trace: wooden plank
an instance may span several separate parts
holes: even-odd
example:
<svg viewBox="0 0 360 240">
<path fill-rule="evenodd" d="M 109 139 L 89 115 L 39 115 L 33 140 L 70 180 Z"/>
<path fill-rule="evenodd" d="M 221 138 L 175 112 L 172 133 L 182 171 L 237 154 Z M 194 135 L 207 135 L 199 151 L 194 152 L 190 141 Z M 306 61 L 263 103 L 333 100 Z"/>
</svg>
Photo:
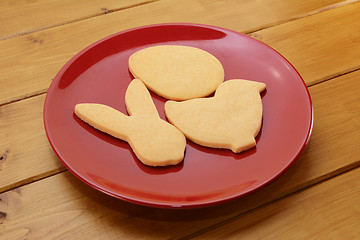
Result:
<svg viewBox="0 0 360 240">
<path fill-rule="evenodd" d="M 251 210 L 345 171 L 360 166 L 360 149 L 354 144 L 360 141 L 358 130 L 360 126 L 360 112 L 358 111 L 360 102 L 360 70 L 311 87 L 310 90 L 315 110 L 315 123 L 313 133 L 308 146 L 298 161 L 279 178 L 267 186 L 234 202 L 207 209 L 201 209 L 177 211 L 150 208 L 134 205 L 106 196 L 84 184 L 67 172 L 56 175 L 0 195 L 0 211 L 4 212 L 0 229 L 4 236 L 19 236 L 19 238 L 66 238 L 87 239 L 102 236 L 109 239 L 121 238 L 130 239 L 161 239 L 173 237 L 178 238 L 185 237 Z M 43 152 L 49 151 L 49 146 L 42 143 L 40 148 L 25 160 L 40 167 L 59 160 L 54 158 L 41 158 Z M 8 114 L 16 109 L 26 101 L 22 101 L 7 105 L 9 109 L 3 114 L 3 118 L 8 118 Z M 8 156 L 7 162 L 17 158 L 17 153 L 13 151 Z M 1 173 L 2 177 L 7 178 L 7 167 L 5 164 Z M 33 123 L 30 119 L 27 128 L 31 127 Z M 27 99 L 30 104 L 35 98 Z M 27 176 L 27 172 L 22 172 L 23 177 Z M 30 138 L 29 141 L 38 141 Z"/>
<path fill-rule="evenodd" d="M 128 9 L 110 14 L 99 16 L 58 27 L 10 39 L 0 41 L 0 68 L 3 72 L 0 76 L 0 89 L 5 89 L 0 96 L 0 104 L 21 99 L 25 97 L 45 92 L 55 75 L 70 58 L 79 51 L 90 44 L 104 37 L 122 30 L 148 24 L 171 22 L 194 22 L 220 26 L 243 32 L 251 31 L 301 16 L 328 8 L 338 1 L 333 0 L 319 1 L 315 0 L 301 1 L 294 0 L 290 1 L 275 0 L 253 1 L 211 1 L 207 0 L 191 1 L 179 1 L 164 0 Z M 327 16 L 326 24 L 332 23 L 331 19 L 337 19 L 338 26 L 333 26 L 333 32 L 343 28 L 341 22 L 346 20 L 345 11 L 337 11 Z M 336 41 L 344 48 L 349 40 L 345 35 Z M 358 61 L 350 62 L 344 61 L 339 68 L 344 69 L 344 64 L 351 65 L 356 65 Z M 355 22 L 347 27 L 355 32 L 359 23 Z M 316 48 L 309 47 L 302 50 L 306 52 L 318 52 Z M 358 12 L 359 4 L 350 7 L 353 14 Z M 360 47 L 354 44 L 353 52 L 357 52 Z M 330 36 L 323 36 L 326 40 Z M 303 64 L 295 62 L 297 66 Z"/>
<path fill-rule="evenodd" d="M 106 14 L 117 10 L 135 6 L 154 1 L 146 0 L 123 0 L 119 1 L 111 0 L 105 0 L 101 1 L 97 0 L 83 0 L 79 1 L 63 0 L 47 0 L 33 1 L 19 0 L 15 1 L 9 0 L 2 0 L 0 6 L 0 40 L 40 30 L 73 22 L 92 17 L 97 15 Z"/>
<path fill-rule="evenodd" d="M 55 154 L 52 150 L 45 133 L 42 117 L 42 111 L 45 95 L 41 95 L 12 104 L 6 105 L 0 107 L 0 154 L 1 158 L 0 165 L 0 192 L 4 191 L 19 185 L 24 184 L 60 171 L 64 171 L 65 167 L 58 160 Z"/>
<path fill-rule="evenodd" d="M 360 40 L 360 3 L 356 3 L 334 9 L 331 11 L 327 11 L 294 21 L 256 32 L 250 35 L 264 42 L 280 52 L 284 56 L 292 63 L 302 76 L 308 85 L 312 85 L 331 78 L 360 68 L 360 45 L 358 44 Z"/>
<path fill-rule="evenodd" d="M 224 225 L 216 227 L 215 229 L 192 239 L 259 239 L 264 240 L 269 239 L 306 239 L 310 240 L 321 239 L 357 239 L 360 235 L 360 220 L 359 216 L 360 210 L 359 206 L 360 198 L 360 168 L 330 180 L 317 186 L 277 202 L 243 215 L 239 216 L 239 218 Z"/>
</svg>

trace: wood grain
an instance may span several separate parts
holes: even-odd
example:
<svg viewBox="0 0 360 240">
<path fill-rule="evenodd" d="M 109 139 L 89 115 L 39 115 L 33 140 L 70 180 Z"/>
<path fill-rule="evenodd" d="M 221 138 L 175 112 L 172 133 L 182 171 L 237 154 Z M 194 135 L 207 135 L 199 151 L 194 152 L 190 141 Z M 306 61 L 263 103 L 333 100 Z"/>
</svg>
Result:
<svg viewBox="0 0 360 240">
<path fill-rule="evenodd" d="M 339 2 L 334 0 L 319 1 L 315 0 L 301 1 L 294 0 L 288 1 L 277 0 L 249 1 L 211 1 L 207 0 L 189 1 L 182 0 L 180 1 L 162 0 L 156 2 L 92 18 L 10 39 L 0 41 L 0 68 L 3 72 L 0 76 L 0 89 L 6 89 L 0 96 L 0 105 L 6 103 L 45 92 L 58 71 L 72 56 L 90 44 L 108 35 L 127 29 L 143 25 L 168 22 L 193 22 L 220 26 L 242 32 L 252 31 L 303 16 L 309 13 L 320 12 Z M 325 16 L 322 24 L 328 25 L 332 19 L 342 19 L 342 14 L 348 14 L 348 12 L 336 11 Z M 345 59 L 338 68 L 343 73 L 345 69 L 349 69 L 348 65 L 355 66 L 358 60 L 350 58 L 354 62 L 349 62 Z M 310 46 L 303 49 L 304 54 L 314 55 L 319 50 Z M 336 40 L 340 49 L 348 40 L 348 36 L 343 36 Z M 360 4 L 350 7 L 349 15 L 357 13 Z M 359 23 L 351 23 L 347 28 L 355 32 Z M 332 31 L 343 29 L 341 22 L 337 25 L 332 27 Z M 360 47 L 354 44 L 354 53 L 358 52 Z M 293 62 L 298 66 L 302 66 L 303 62 Z M 294 29 L 301 27 L 293 22 Z M 327 35 L 322 39 L 329 39 Z M 292 35 L 287 35 L 290 40 Z M 335 41 L 331 37 L 329 41 Z M 286 44 L 283 48 L 289 48 Z M 281 33 L 286 36 L 286 32 Z"/>
<path fill-rule="evenodd" d="M 360 169 L 356 169 L 312 188 L 246 214 L 239 216 L 239 218 L 193 239 L 249 239 L 254 240 L 259 239 L 263 240 L 278 239 L 306 239 L 310 240 L 323 239 L 357 239 L 360 235 L 360 228 L 358 227 L 360 223 L 360 209 L 359 205 L 360 199 Z"/>
<path fill-rule="evenodd" d="M 117 10 L 131 7 L 150 2 L 154 2 L 149 0 L 123 0 L 119 1 L 113 0 L 105 0 L 101 1 L 97 0 L 82 0 L 78 1 L 64 0 L 40 0 L 36 1 L 18 0 L 16 1 L 8 0 L 1 1 L 0 14 L 0 36 L 0 40 L 37 31 L 52 27 L 59 26 L 68 23 L 73 22 L 103 14 L 107 14 Z M 33 17 L 35 13 L 37 17 Z"/>
<path fill-rule="evenodd" d="M 360 114 L 357 110 L 360 103 L 360 70 L 311 87 L 310 89 L 315 111 L 315 123 L 313 133 L 308 146 L 298 161 L 279 178 L 267 186 L 236 201 L 226 204 L 206 209 L 201 209 L 177 211 L 149 208 L 130 204 L 107 196 L 87 186 L 67 172 L 58 174 L 11 191 L 6 192 L 0 195 L 1 203 L 8 203 L 0 205 L 0 211 L 4 213 L 0 227 L 4 236 L 18 236 L 31 239 L 46 238 L 67 238 L 84 239 L 104 237 L 108 239 L 158 239 L 186 237 L 203 230 L 233 218 L 237 218 L 242 214 L 258 207 L 346 171 L 360 166 L 360 150 L 354 143 L 359 142 Z M 50 151 L 44 143 L 30 161 L 35 165 L 40 166 L 47 165 L 49 161 L 59 161 L 55 159 L 38 160 L 43 151 Z M 23 104 L 24 100 L 11 105 Z M 21 174 L 26 177 L 26 171 Z M 35 99 L 30 98 L 29 103 Z M 7 171 L 4 166 L 2 171 Z"/>
<path fill-rule="evenodd" d="M 314 84 L 360 68 L 360 44 L 359 46 L 360 36 L 360 3 L 356 3 L 340 7 L 304 18 L 289 22 L 267 29 L 253 33 L 252 36 L 266 43 L 278 51 L 292 63 L 302 76 L 308 85 Z"/>
<path fill-rule="evenodd" d="M 60 162 L 52 150 L 45 134 L 42 116 L 44 100 L 45 95 L 41 95 L 33 98 L 24 100 L 16 103 L 0 106 L 0 153 L 1 157 L 0 166 L 0 191 L 2 192 L 22 184 L 28 183 L 46 176 L 65 170 L 64 166 Z"/>
</svg>

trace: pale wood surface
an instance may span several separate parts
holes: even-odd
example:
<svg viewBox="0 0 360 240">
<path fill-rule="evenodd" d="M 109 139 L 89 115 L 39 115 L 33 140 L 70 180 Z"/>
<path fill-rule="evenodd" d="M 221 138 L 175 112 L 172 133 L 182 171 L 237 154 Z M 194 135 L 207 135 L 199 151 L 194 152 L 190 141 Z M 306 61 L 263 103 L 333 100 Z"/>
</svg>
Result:
<svg viewBox="0 0 360 240">
<path fill-rule="evenodd" d="M 143 25 L 168 22 L 189 22 L 210 24 L 231 29 L 242 32 L 247 32 L 288 20 L 321 10 L 330 6 L 339 1 L 330 0 L 324 1 L 302 1 L 292 0 L 285 3 L 281 0 L 253 1 L 183 1 L 164 0 L 127 9 L 109 14 L 98 16 L 58 27 L 52 28 L 18 37 L 0 41 L 0 68 L 3 72 L 0 76 L 0 89 L 8 89 L 0 94 L 0 104 L 19 99 L 46 91 L 55 75 L 68 60 L 79 51 L 94 42 L 109 35 L 126 29 Z M 304 49 L 310 52 L 317 51 L 316 47 Z M 343 39 L 338 39 L 341 46 L 343 41 L 347 41 L 345 35 Z M 340 17 L 339 16 L 329 16 L 336 19 Z M 292 34 L 287 36 L 291 38 Z"/>
<path fill-rule="evenodd" d="M 284 239 L 297 239 L 301 240 L 306 239 L 310 240 L 325 239 L 357 239 L 360 235 L 359 221 L 360 211 L 360 186 L 358 183 L 360 180 L 360 168 L 356 170 L 318 185 L 308 190 L 286 198 L 264 207 L 240 216 L 236 220 L 222 226 L 219 226 L 213 230 L 194 238 L 195 239 L 240 239 L 261 240 Z"/>
<path fill-rule="evenodd" d="M 286 23 L 254 33 L 252 36 L 266 43 L 277 50 L 291 62 L 297 69 L 309 86 L 310 85 L 360 68 L 360 46 L 359 42 L 360 36 L 360 2 L 339 7 L 298 20 Z"/>
<path fill-rule="evenodd" d="M 360 150 L 357 145 L 360 140 L 360 44 L 359 26 L 360 2 L 355 0 L 340 1 L 332 0 L 321 1 L 311 0 L 212 1 L 208 0 L 188 1 L 163 0 L 153 1 L 71 1 L 15 1 L 5 0 L 0 3 L 0 107 L 0 239 L 166 239 L 170 238 L 235 239 L 355 239 L 359 234 L 359 182 Z M 275 181 L 258 191 L 230 203 L 211 208 L 175 211 L 151 208 L 130 204 L 105 195 L 84 184 L 67 171 L 53 152 L 47 140 L 42 121 L 42 110 L 46 91 L 52 79 L 64 63 L 80 50 L 95 41 L 113 33 L 136 26 L 163 22 L 193 22 L 219 26 L 246 33 L 270 45 L 287 58 L 300 72 L 309 88 L 314 105 L 315 115 L 313 134 L 305 151 L 296 163 Z"/>
<path fill-rule="evenodd" d="M 0 23 L 7 23 L 5 24 L 0 24 L 0 40 L 53 27 L 81 20 L 103 14 L 107 14 L 118 10 L 144 4 L 153 1 L 149 0 L 82 0 L 78 1 L 66 0 L 61 1 L 55 0 L 35 0 L 31 1 L 25 0 L 2 0 L 0 4 Z"/>
<path fill-rule="evenodd" d="M 45 94 L 7 105 L 0 106 L 0 155 L 4 157 L 0 164 L 0 192 L 4 191 L 25 183 L 65 170 L 64 166 L 60 162 L 51 147 L 46 136 L 43 123 L 43 109 Z"/>
</svg>

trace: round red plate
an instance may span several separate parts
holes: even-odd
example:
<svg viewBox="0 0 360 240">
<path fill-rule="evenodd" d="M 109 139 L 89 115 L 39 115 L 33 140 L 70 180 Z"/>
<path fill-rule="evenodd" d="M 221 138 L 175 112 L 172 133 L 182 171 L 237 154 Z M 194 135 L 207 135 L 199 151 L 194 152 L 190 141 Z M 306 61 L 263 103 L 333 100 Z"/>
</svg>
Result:
<svg viewBox="0 0 360 240">
<path fill-rule="evenodd" d="M 47 136 L 54 150 L 60 159 L 71 172 L 87 184 L 109 195 L 131 202 L 154 207 L 177 208 L 188 208 L 208 206 L 224 202 L 246 194 L 268 183 L 278 176 L 294 162 L 303 150 L 310 136 L 313 122 L 313 111 L 310 96 L 302 79 L 292 65 L 278 53 L 266 45 L 243 34 L 217 27 L 195 24 L 161 24 L 136 28 L 118 33 L 96 42 L 77 54 L 62 68 L 53 81 L 47 94 L 44 109 L 44 120 Z M 264 112 L 262 129 L 257 137 L 257 146 L 243 153 L 235 154 L 229 150 L 222 150 L 203 147 L 188 141 L 184 161 L 176 166 L 154 168 L 143 165 L 135 156 L 127 143 L 96 130 L 78 119 L 73 110 L 77 103 L 89 102 L 106 104 L 126 113 L 124 101 L 125 91 L 132 78 L 128 68 L 128 59 L 131 54 L 143 48 L 160 44 L 173 44 L 193 46 L 209 52 L 218 58 L 224 66 L 226 80 L 238 78 L 264 82 L 267 86 L 266 91 L 261 94 Z M 161 117 L 165 120 L 164 109 L 165 99 L 151 94 Z"/>
</svg>

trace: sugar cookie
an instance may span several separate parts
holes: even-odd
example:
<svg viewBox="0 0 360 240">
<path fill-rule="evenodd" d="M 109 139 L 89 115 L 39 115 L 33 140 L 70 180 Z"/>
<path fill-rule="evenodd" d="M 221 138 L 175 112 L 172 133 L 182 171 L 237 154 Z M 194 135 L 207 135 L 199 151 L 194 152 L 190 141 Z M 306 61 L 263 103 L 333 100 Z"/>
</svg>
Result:
<svg viewBox="0 0 360 240">
<path fill-rule="evenodd" d="M 182 161 L 184 157 L 184 152 L 186 145 L 186 138 L 179 130 L 169 123 L 161 119 L 158 114 L 157 110 L 148 91 L 144 85 L 140 80 L 136 79 L 129 84 L 125 98 L 125 103 L 130 117 L 106 105 L 91 103 L 83 103 L 75 105 L 75 112 L 78 117 L 90 125 L 99 130 L 118 138 L 128 142 L 139 160 L 143 163 L 150 166 L 156 166 L 175 165 Z"/>
<path fill-rule="evenodd" d="M 167 99 L 176 100 L 184 100 L 207 96 L 215 91 L 218 86 L 224 81 L 224 70 L 219 60 L 209 53 L 198 48 L 185 46 L 173 45 L 160 45 L 140 50 L 131 55 L 129 59 L 129 69 L 135 78 L 139 79 L 144 82 L 148 89 Z"/>
<path fill-rule="evenodd" d="M 165 102 L 165 110 L 167 118 L 170 122 L 184 133 L 187 138 L 200 145 L 216 148 L 225 148 L 230 149 L 236 153 L 246 150 L 256 145 L 255 138 L 261 128 L 263 110 L 262 109 L 262 102 L 259 93 L 265 89 L 266 85 L 263 83 L 245 80 L 234 79 L 226 81 L 219 86 L 216 91 L 214 97 L 206 98 L 193 99 L 181 102 L 169 101 Z"/>
</svg>

